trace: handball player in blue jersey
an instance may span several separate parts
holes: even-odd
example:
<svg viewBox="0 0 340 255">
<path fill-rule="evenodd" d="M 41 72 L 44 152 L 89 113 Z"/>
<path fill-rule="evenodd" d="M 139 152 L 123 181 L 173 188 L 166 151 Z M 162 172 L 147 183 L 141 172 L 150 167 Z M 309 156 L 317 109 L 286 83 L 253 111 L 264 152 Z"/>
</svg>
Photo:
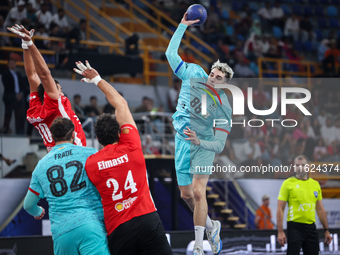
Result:
<svg viewBox="0 0 340 255">
<path fill-rule="evenodd" d="M 45 215 L 45 210 L 37 204 L 40 198 L 46 198 L 49 204 L 49 216 L 51 224 L 51 229 L 54 246 L 54 254 L 59 255 L 71 255 L 75 254 L 88 255 L 109 255 L 103 215 L 103 210 L 100 195 L 89 179 L 84 168 L 87 158 L 98 151 L 96 149 L 78 146 L 73 144 L 75 136 L 74 125 L 70 119 L 64 118 L 58 118 L 53 123 L 50 128 L 55 145 L 49 153 L 40 160 L 32 174 L 29 190 L 25 198 L 24 205 L 24 209 L 36 219 L 40 219 Z"/>
<path fill-rule="evenodd" d="M 226 140 L 231 128 L 229 124 L 231 121 L 232 110 L 227 97 L 223 90 L 214 87 L 215 85 L 228 83 L 231 79 L 233 75 L 232 69 L 226 64 L 218 61 L 213 64 L 209 76 L 199 65 L 183 62 L 178 53 L 178 49 L 182 38 L 188 26 L 194 24 L 200 20 L 188 21 L 186 13 L 174 34 L 165 53 L 170 65 L 174 72 L 182 81 L 182 85 L 175 114 L 173 116 L 173 123 L 174 127 L 177 132 L 175 139 L 175 164 L 179 188 L 181 192 L 181 196 L 185 201 L 193 212 L 195 231 L 195 242 L 193 254 L 198 255 L 203 254 L 203 242 L 204 230 L 206 230 L 208 240 L 214 254 L 220 254 L 222 247 L 222 243 L 220 239 L 220 235 L 221 223 L 210 219 L 208 215 L 208 208 L 206 198 L 206 187 L 211 171 L 211 167 L 216 153 L 221 153 L 225 146 Z M 202 112 L 202 95 L 206 94 L 207 111 L 203 116 Z M 227 124 L 222 124 L 214 126 L 214 119 L 219 119 L 228 120 Z"/>
</svg>

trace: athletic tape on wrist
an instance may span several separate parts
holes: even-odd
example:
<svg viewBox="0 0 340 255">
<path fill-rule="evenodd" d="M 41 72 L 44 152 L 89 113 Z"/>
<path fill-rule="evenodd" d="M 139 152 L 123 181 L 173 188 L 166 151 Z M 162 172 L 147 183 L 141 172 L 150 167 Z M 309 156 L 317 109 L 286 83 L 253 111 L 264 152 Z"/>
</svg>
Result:
<svg viewBox="0 0 340 255">
<path fill-rule="evenodd" d="M 33 42 L 32 40 L 28 41 L 26 41 L 22 40 L 22 45 L 21 45 L 23 49 L 28 49 L 28 46 L 30 46 L 34 43 Z"/>
<path fill-rule="evenodd" d="M 93 77 L 93 81 L 97 87 L 98 83 L 103 79 L 99 76 L 101 75 L 96 76 L 94 79 Z"/>
</svg>

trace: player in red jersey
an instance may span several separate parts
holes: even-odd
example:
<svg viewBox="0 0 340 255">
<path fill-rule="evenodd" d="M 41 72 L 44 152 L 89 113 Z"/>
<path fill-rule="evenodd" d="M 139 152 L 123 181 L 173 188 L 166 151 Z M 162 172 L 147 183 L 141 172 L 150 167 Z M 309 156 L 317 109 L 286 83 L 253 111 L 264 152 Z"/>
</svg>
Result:
<svg viewBox="0 0 340 255">
<path fill-rule="evenodd" d="M 30 93 L 29 108 L 27 112 L 27 119 L 39 132 L 48 151 L 49 151 L 54 147 L 55 143 L 49 129 L 55 119 L 59 117 L 69 118 L 73 123 L 75 127 L 75 136 L 74 144 L 81 146 L 86 146 L 86 138 L 80 122 L 78 118 L 72 109 L 71 104 L 67 97 L 65 97 L 58 81 L 54 80 L 46 63 L 39 51 L 31 40 L 35 30 L 28 31 L 22 26 L 17 25 L 8 29 L 19 36 L 22 40 L 22 47 L 24 50 L 24 65 L 26 73 L 30 86 Z"/>
<path fill-rule="evenodd" d="M 150 193 L 148 184 L 145 160 L 143 155 L 140 138 L 137 128 L 127 104 L 124 98 L 109 84 L 101 78 L 96 70 L 91 68 L 87 61 L 87 67 L 80 62 L 77 62 L 77 67 L 81 70 L 75 69 L 77 73 L 81 74 L 85 77 L 82 81 L 94 83 L 100 88 L 107 98 L 110 103 L 115 109 L 116 120 L 111 114 L 100 114 L 95 125 L 95 133 L 99 142 L 105 147 L 95 154 L 90 156 L 86 162 L 85 168 L 88 176 L 91 181 L 96 187 L 101 197 L 104 211 L 104 217 L 108 238 L 111 255 L 136 255 L 140 254 L 157 255 L 162 255 L 173 254 L 166 238 L 164 229 L 157 212 Z"/>
</svg>

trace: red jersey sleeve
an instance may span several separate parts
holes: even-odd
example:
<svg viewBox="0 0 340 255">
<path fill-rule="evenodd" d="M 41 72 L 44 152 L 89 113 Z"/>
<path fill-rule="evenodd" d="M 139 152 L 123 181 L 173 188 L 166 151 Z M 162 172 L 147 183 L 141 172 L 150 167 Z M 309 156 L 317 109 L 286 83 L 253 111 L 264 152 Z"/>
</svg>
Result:
<svg viewBox="0 0 340 255">
<path fill-rule="evenodd" d="M 120 132 L 119 144 L 126 145 L 133 147 L 137 147 L 141 148 L 141 142 L 138 130 L 133 125 L 129 124 L 126 124 L 121 127 Z"/>
<path fill-rule="evenodd" d="M 32 92 L 31 94 L 30 92 L 29 103 L 29 108 L 34 108 L 34 107 L 42 105 L 41 98 L 40 100 L 39 93 L 37 92 Z"/>
</svg>

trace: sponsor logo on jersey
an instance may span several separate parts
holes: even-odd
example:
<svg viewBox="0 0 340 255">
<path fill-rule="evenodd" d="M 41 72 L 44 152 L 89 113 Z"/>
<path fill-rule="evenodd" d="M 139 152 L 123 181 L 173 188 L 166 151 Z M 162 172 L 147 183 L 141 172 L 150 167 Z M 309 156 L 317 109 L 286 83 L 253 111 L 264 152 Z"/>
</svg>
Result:
<svg viewBox="0 0 340 255">
<path fill-rule="evenodd" d="M 32 117 L 34 118 L 28 117 L 27 116 L 27 120 L 32 124 L 37 122 L 41 122 L 45 119 L 41 119 L 40 117 L 36 118 Z"/>
<path fill-rule="evenodd" d="M 132 131 L 132 128 L 128 126 L 125 127 L 124 126 L 121 130 L 121 133 L 124 134 L 129 134 L 130 128 Z"/>
<path fill-rule="evenodd" d="M 301 187 L 297 184 L 296 183 L 296 188 L 300 188 Z"/>
<path fill-rule="evenodd" d="M 126 209 L 130 208 L 133 203 L 137 198 L 137 195 L 136 197 L 130 198 L 121 202 L 117 203 L 116 202 L 115 209 L 119 212 L 120 212 L 124 210 L 125 209 Z"/>
<path fill-rule="evenodd" d="M 298 210 L 299 211 L 309 211 L 313 212 L 315 208 L 315 204 L 313 203 L 303 203 L 305 204 L 300 204 Z"/>
<path fill-rule="evenodd" d="M 314 195 L 316 199 L 318 196 L 318 192 L 316 191 L 314 191 Z"/>
<path fill-rule="evenodd" d="M 121 164 L 126 163 L 129 161 L 127 154 L 126 154 L 122 156 L 111 160 L 109 160 L 97 162 L 99 170 L 101 170 L 116 166 Z"/>
<path fill-rule="evenodd" d="M 36 95 L 32 95 L 34 96 L 30 96 L 29 100 L 31 100 L 36 98 Z"/>
</svg>

